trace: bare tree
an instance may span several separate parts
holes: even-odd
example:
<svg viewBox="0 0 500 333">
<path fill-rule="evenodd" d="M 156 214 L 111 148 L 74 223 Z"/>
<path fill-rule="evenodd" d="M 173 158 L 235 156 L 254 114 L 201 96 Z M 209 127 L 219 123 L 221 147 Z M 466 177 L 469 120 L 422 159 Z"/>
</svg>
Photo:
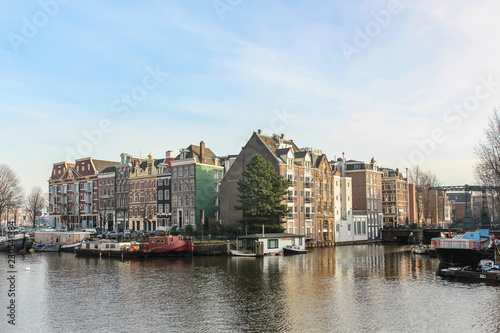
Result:
<svg viewBox="0 0 500 333">
<path fill-rule="evenodd" d="M 28 195 L 25 204 L 25 208 L 28 219 L 32 222 L 33 229 L 36 225 L 36 217 L 41 215 L 41 210 L 42 212 L 43 207 L 47 205 L 47 199 L 40 186 L 35 186 Z"/>
<path fill-rule="evenodd" d="M 500 186 L 500 113 L 496 108 L 493 113 L 489 118 L 487 126 L 484 131 L 486 138 L 484 142 L 479 142 L 474 148 L 474 154 L 477 160 L 475 167 L 475 177 L 478 182 L 484 185 L 497 187 Z M 500 191 L 493 190 L 489 193 L 491 197 L 493 208 L 493 215 L 498 216 L 500 212 Z"/>
<path fill-rule="evenodd" d="M 484 131 L 487 139 L 483 142 L 479 142 L 474 148 L 474 154 L 478 161 L 475 167 L 475 173 L 476 179 L 484 185 L 495 186 L 500 186 L 500 115 L 497 109 L 489 118 L 488 125 Z"/>
<path fill-rule="evenodd" d="M 437 216 L 437 194 L 433 191 L 428 191 L 430 187 L 440 186 L 440 183 L 436 175 L 429 171 L 423 171 L 418 165 L 411 168 L 409 174 L 409 181 L 415 184 L 417 200 L 417 205 L 418 219 L 419 221 L 423 220 L 432 219 Z"/>
<path fill-rule="evenodd" d="M 19 180 L 13 170 L 5 164 L 0 164 L 0 216 L 9 210 L 13 210 L 21 207 L 23 198 L 22 188 Z"/>
</svg>

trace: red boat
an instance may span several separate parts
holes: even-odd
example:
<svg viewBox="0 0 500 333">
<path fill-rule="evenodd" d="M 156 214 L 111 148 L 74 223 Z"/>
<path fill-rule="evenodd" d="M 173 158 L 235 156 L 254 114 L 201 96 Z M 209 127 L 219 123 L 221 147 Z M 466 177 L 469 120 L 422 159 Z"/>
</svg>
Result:
<svg viewBox="0 0 500 333">
<path fill-rule="evenodd" d="M 150 256 L 183 256 L 192 255 L 194 248 L 194 243 L 190 240 L 184 240 L 183 236 L 157 236 L 153 237 L 149 237 L 149 242 L 143 245 L 145 249 L 146 249 Z"/>
</svg>

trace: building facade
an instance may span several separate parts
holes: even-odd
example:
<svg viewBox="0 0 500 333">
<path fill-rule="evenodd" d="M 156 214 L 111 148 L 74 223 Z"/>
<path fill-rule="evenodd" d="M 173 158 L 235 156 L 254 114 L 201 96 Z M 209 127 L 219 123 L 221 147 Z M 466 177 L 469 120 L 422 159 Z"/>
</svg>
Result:
<svg viewBox="0 0 500 333">
<path fill-rule="evenodd" d="M 96 228 L 98 221 L 98 176 L 99 172 L 118 163 L 110 161 L 96 160 L 89 157 L 76 160 L 74 164 L 66 162 L 54 163 L 51 176 L 48 181 L 49 185 L 49 225 L 56 227 L 60 227 L 72 229 L 81 228 Z"/>
<path fill-rule="evenodd" d="M 105 169 L 98 174 L 98 227 L 101 230 L 106 230 L 110 231 L 118 228 L 116 221 L 116 190 L 115 192 L 116 184 L 116 167 L 112 166 Z"/>
<path fill-rule="evenodd" d="M 383 227 L 383 222 L 382 185 L 382 178 L 383 174 L 377 165 L 376 161 L 372 158 L 370 162 L 358 161 L 350 160 L 345 162 L 345 174 L 352 179 L 352 205 L 354 215 L 367 215 L 367 232 L 368 240 L 379 240 L 382 236 L 380 231 Z"/>
<path fill-rule="evenodd" d="M 179 229 L 184 229 L 189 225 L 195 230 L 203 230 L 208 228 L 210 221 L 219 221 L 220 191 L 220 182 L 224 175 L 224 167 L 221 165 L 220 160 L 209 148 L 205 147 L 205 143 L 201 141 L 199 146 L 191 145 L 184 149 L 181 149 L 180 153 L 175 159 L 170 162 L 172 172 L 171 185 L 172 226 L 176 226 Z"/>
<path fill-rule="evenodd" d="M 174 159 L 173 152 L 168 150 L 164 161 L 158 165 L 157 188 L 158 193 L 157 196 L 157 201 L 158 207 L 157 212 L 158 230 L 169 230 L 172 224 L 171 203 L 171 163 Z"/>
<path fill-rule="evenodd" d="M 116 219 L 117 225 L 119 230 L 124 229 L 130 229 L 131 227 L 129 220 L 129 192 L 130 188 L 129 183 L 129 177 L 134 168 L 133 161 L 137 159 L 140 163 L 146 161 L 146 158 L 135 157 L 125 153 L 120 154 L 121 159 L 120 163 L 116 167 Z"/>
<path fill-rule="evenodd" d="M 234 209 L 238 202 L 238 187 L 237 182 L 243 178 L 243 173 L 251 159 L 257 154 L 261 155 L 265 160 L 272 164 L 276 171 L 289 181 L 289 193 L 284 199 L 288 207 L 288 214 L 283 221 L 282 225 L 287 233 L 305 235 L 308 242 L 335 242 L 335 227 L 336 219 L 341 219 L 342 212 L 341 203 L 340 177 L 335 181 L 335 174 L 321 150 L 312 148 L 300 148 L 291 140 L 286 139 L 285 134 L 268 136 L 263 134 L 260 130 L 252 135 L 232 164 L 221 183 L 221 223 L 237 228 L 243 227 L 238 221 L 242 219 L 243 211 Z M 335 182 L 337 182 L 337 192 L 335 192 Z"/>
<path fill-rule="evenodd" d="M 135 231 L 139 230 L 148 231 L 157 230 L 157 186 L 158 166 L 164 159 L 155 160 L 150 152 L 146 161 L 142 162 L 138 159 L 134 160 L 134 167 L 129 176 L 129 223 L 130 229 Z"/>
<path fill-rule="evenodd" d="M 409 224 L 408 207 L 408 181 L 398 169 L 381 168 L 383 173 L 382 184 L 382 199 L 384 219 L 384 226 L 395 227 L 405 226 Z"/>
</svg>

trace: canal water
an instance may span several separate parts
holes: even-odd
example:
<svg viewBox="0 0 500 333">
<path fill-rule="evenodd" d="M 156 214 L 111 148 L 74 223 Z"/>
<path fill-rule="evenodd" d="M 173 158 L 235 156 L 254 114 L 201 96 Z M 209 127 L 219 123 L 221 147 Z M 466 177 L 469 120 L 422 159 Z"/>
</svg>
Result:
<svg viewBox="0 0 500 333">
<path fill-rule="evenodd" d="M 311 250 L 307 255 L 255 258 L 229 257 L 161 258 L 132 261 L 116 259 L 78 258 L 68 253 L 36 253 L 16 256 L 15 274 L 10 274 L 6 255 L 0 257 L 2 276 L 0 283 L 2 318 L 0 324 L 0 332 L 460 332 L 500 332 L 499 286 L 451 281 L 436 275 L 440 262 L 436 259 L 410 253 L 408 246 L 378 245 L 354 245 Z M 8 323 L 11 300 L 15 302 L 15 326 Z M 15 298 L 8 295 L 11 287 L 15 287 Z M 8 281 L 9 275 L 15 275 L 15 280 Z"/>
</svg>

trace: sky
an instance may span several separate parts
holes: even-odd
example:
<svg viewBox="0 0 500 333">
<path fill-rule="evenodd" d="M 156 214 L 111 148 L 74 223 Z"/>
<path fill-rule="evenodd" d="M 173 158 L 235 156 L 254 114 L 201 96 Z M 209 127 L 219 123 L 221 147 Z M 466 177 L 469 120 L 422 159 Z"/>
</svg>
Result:
<svg viewBox="0 0 500 333">
<path fill-rule="evenodd" d="M 237 154 L 256 130 L 261 129 L 265 135 L 284 134 L 298 146 L 321 149 L 331 161 L 345 153 L 346 159 L 369 161 L 373 156 L 380 166 L 403 170 L 416 166 L 435 174 L 442 185 L 477 184 L 474 175 L 474 147 L 485 138 L 484 129 L 500 100 L 500 38 L 500 1 L 336 1 L 288 0 L 94 1 L 60 0 L 18 1 L 0 0 L 0 160 L 16 172 L 26 193 L 38 185 L 47 191 L 53 164 L 86 157 L 119 162 L 121 153 L 160 158 L 170 149 L 177 154 L 180 149 L 202 141 L 219 156 Z"/>
</svg>

